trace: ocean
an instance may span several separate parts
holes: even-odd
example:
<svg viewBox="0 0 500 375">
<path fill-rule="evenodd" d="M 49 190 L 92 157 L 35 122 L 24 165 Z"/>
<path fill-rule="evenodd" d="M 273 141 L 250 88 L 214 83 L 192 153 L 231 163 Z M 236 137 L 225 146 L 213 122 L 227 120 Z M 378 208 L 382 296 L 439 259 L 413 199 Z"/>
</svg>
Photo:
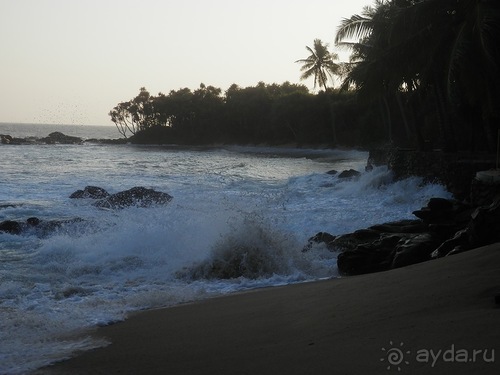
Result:
<svg viewBox="0 0 500 375">
<path fill-rule="evenodd" d="M 451 197 L 441 185 L 424 184 L 417 177 L 395 182 L 385 166 L 364 172 L 368 155 L 365 151 L 351 150 L 229 146 L 213 147 L 193 147 L 84 144 L 80 145 L 0 145 L 0 222 L 7 220 L 25 221 L 31 217 L 47 220 L 59 220 L 67 223 L 47 233 L 27 232 L 17 235 L 0 232 L 0 374 L 21 374 L 72 356 L 77 352 L 110 344 L 90 337 L 88 329 L 122 320 L 132 311 L 169 306 L 245 290 L 338 277 L 335 252 L 330 252 L 322 245 L 316 245 L 308 252 L 302 252 L 308 238 L 321 231 L 337 235 L 389 221 L 412 218 L 412 211 L 424 206 L 430 197 Z M 142 186 L 171 194 L 173 198 L 168 205 L 111 210 L 94 207 L 89 199 L 69 199 L 70 194 L 88 185 L 99 186 L 112 193 Z M 19 137 L 34 136 L 43 137 L 54 131 L 84 138 L 120 138 L 113 127 L 0 124 L 0 133 Z M 219 278 L 207 272 L 213 264 L 229 264 L 236 268 L 245 266 L 244 262 L 256 264 L 255 273 L 230 279 Z M 345 180 L 325 172 L 352 168 L 363 173 L 359 178 Z"/>
</svg>

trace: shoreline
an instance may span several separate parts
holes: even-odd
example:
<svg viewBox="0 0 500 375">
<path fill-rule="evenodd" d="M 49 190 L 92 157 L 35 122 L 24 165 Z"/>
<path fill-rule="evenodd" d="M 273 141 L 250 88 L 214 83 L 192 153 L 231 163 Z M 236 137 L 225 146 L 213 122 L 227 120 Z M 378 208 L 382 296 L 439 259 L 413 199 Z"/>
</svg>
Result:
<svg viewBox="0 0 500 375">
<path fill-rule="evenodd" d="M 39 370 L 34 374 L 210 374 L 341 374 L 388 373 L 392 371 L 415 374 L 474 373 L 492 374 L 500 371 L 500 333 L 497 329 L 500 316 L 500 306 L 494 302 L 500 291 L 500 242 L 459 254 L 384 272 L 254 290 L 161 309 L 148 310 L 135 313 L 123 322 L 96 329 L 93 334 L 112 343 L 107 347 L 85 352 L 73 358 Z M 404 362 L 390 364 L 388 352 L 404 347 Z M 453 353 L 453 362 L 443 356 L 426 358 L 419 354 Z M 469 354 L 466 364 L 457 356 L 458 350 L 462 355 Z M 474 350 L 483 353 L 472 360 Z"/>
</svg>

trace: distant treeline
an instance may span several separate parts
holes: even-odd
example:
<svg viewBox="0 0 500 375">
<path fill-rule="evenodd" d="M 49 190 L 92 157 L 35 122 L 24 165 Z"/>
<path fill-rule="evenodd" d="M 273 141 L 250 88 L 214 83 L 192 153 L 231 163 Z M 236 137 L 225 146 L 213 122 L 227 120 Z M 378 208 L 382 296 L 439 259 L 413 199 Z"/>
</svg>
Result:
<svg viewBox="0 0 500 375">
<path fill-rule="evenodd" d="M 354 93 L 329 90 L 314 94 L 310 93 L 306 86 L 286 82 L 282 84 L 266 84 L 262 82 L 255 86 L 242 88 L 234 84 L 227 89 L 223 95 L 221 88 L 201 84 L 199 88 L 193 91 L 187 88 L 172 91 L 167 95 L 160 93 L 154 97 L 143 87 L 136 97 L 113 108 L 110 114 L 120 133 L 134 143 L 175 144 L 260 144 L 277 145 L 281 144 L 316 145 L 371 146 L 385 139 L 383 124 L 371 115 L 369 106 L 358 104 Z"/>
</svg>

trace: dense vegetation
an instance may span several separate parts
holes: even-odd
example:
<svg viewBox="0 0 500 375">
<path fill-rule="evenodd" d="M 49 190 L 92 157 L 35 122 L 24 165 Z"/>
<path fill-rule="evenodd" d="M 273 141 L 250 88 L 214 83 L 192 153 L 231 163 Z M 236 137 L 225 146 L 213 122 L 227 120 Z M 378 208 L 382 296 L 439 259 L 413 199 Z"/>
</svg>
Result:
<svg viewBox="0 0 500 375">
<path fill-rule="evenodd" d="M 387 1 L 377 0 L 372 7 L 366 7 L 361 15 L 355 15 L 343 22 L 337 29 L 336 44 L 350 47 L 352 51 L 351 60 L 347 67 L 347 74 L 343 84 L 343 89 L 355 89 L 359 101 L 378 102 L 379 113 L 387 127 L 387 137 L 396 143 L 422 148 L 435 146 L 450 151 L 464 150 L 479 151 L 493 151 L 496 146 L 496 135 L 500 125 L 500 0 L 397 0 Z"/>
<path fill-rule="evenodd" d="M 222 95 L 221 89 L 201 84 L 199 88 L 193 91 L 187 88 L 172 91 L 167 95 L 161 93 L 153 97 L 144 87 L 134 99 L 119 104 L 109 113 L 122 135 L 133 134 L 130 141 L 140 143 L 207 144 L 222 143 L 245 144 L 265 144 L 332 145 L 338 143 L 349 146 L 366 145 L 383 139 L 379 136 L 381 132 L 365 112 L 359 112 L 355 103 L 356 99 L 353 93 L 330 90 L 312 95 L 305 86 L 286 82 L 280 85 L 260 83 L 256 86 L 243 88 L 233 85 Z"/>
<path fill-rule="evenodd" d="M 135 99 L 118 104 L 109 114 L 123 136 L 133 134 L 132 141 L 142 143 L 208 144 L 212 143 L 269 144 L 314 144 L 362 146 L 384 143 L 421 149 L 440 148 L 447 150 L 493 151 L 496 146 L 496 136 L 500 122 L 500 1 L 493 0 L 376 0 L 373 5 L 365 8 L 362 13 L 345 19 L 337 30 L 335 46 L 350 48 L 352 54 L 349 63 L 335 63 L 336 57 L 320 40 L 315 40 L 307 58 L 296 61 L 302 64 L 302 78 L 314 77 L 314 82 L 323 90 L 313 95 L 304 85 L 260 83 L 256 86 L 243 88 L 233 84 L 223 95 L 221 89 L 203 85 L 193 91 L 187 88 L 153 96 L 143 87 Z M 342 77 L 342 86 L 338 89 L 328 88 L 327 83 L 332 74 Z"/>
</svg>

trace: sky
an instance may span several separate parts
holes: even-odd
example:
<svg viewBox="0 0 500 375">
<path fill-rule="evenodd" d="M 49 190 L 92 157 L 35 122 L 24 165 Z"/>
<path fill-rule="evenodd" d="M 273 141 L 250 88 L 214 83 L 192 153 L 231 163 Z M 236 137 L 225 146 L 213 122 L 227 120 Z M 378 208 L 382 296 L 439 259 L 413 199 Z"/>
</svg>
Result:
<svg viewBox="0 0 500 375">
<path fill-rule="evenodd" d="M 336 30 L 342 19 L 361 12 L 364 6 L 373 4 L 371 0 L 232 0 L 9 0 L 0 0 L 0 122 L 94 125 L 113 125 L 107 113 L 119 102 L 133 99 L 143 86 L 153 95 L 186 87 L 195 90 L 201 83 L 221 88 L 223 93 L 233 82 L 241 87 L 254 86 L 260 81 L 267 83 L 302 83 L 313 89 L 313 80 L 300 81 L 300 65 L 294 61 L 309 56 L 305 46 L 311 46 L 317 37 L 330 46 L 330 51 L 340 53 L 340 61 L 348 60 L 348 52 L 336 49 L 333 42 Z"/>
</svg>

